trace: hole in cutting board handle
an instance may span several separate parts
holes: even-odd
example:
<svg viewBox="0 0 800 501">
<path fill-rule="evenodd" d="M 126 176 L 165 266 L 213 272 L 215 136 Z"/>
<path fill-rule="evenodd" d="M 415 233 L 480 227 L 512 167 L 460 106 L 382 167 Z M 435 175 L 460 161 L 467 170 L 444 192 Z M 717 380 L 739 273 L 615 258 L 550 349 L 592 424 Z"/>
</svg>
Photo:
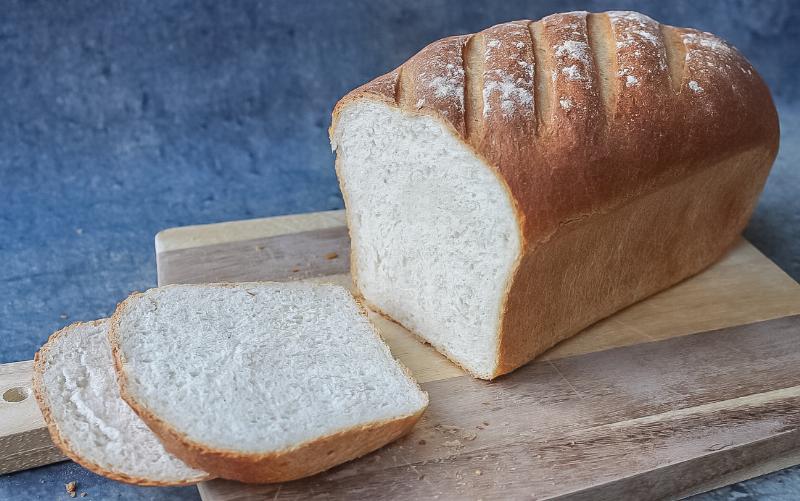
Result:
<svg viewBox="0 0 800 501">
<path fill-rule="evenodd" d="M 25 400 L 30 396 L 31 392 L 30 388 L 22 387 L 13 387 L 6 390 L 2 395 L 3 401 L 11 403 L 16 403 L 21 402 Z"/>
</svg>

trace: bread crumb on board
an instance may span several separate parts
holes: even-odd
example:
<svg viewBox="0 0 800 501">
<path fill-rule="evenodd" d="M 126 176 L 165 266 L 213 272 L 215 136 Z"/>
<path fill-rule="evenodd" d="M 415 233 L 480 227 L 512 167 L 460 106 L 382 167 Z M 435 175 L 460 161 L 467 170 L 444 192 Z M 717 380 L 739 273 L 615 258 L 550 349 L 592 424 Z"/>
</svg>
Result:
<svg viewBox="0 0 800 501">
<path fill-rule="evenodd" d="M 76 481 L 72 481 L 65 484 L 66 493 L 67 492 L 68 493 L 70 497 L 76 497 L 76 491 L 77 485 Z"/>
<path fill-rule="evenodd" d="M 439 432 L 447 434 L 466 441 L 474 441 L 478 436 L 478 434 L 474 432 L 465 430 L 459 427 L 450 425 L 436 424 L 433 429 Z M 484 429 L 482 428 L 476 428 L 479 429 Z"/>
<path fill-rule="evenodd" d="M 337 258 L 338 257 L 338 253 L 334 252 L 329 252 L 324 255 L 324 258 L 328 260 L 332 260 Z"/>
</svg>

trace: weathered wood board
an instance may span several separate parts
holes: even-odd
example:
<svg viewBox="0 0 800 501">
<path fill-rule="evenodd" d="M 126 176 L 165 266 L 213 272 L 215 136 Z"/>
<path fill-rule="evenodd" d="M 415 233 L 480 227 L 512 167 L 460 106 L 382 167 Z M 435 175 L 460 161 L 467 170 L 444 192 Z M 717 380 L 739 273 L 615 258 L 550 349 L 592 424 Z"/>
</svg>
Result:
<svg viewBox="0 0 800 501">
<path fill-rule="evenodd" d="M 723 260 L 701 274 L 597 324 L 548 352 L 539 361 L 493 383 L 473 380 L 399 326 L 380 317 L 373 317 L 392 350 L 413 372 L 431 396 L 431 407 L 413 434 L 381 451 L 313 478 L 276 486 L 248 486 L 226 481 L 207 482 L 199 487 L 204 500 L 308 497 L 325 493 L 331 497 L 523 498 L 568 495 L 578 498 L 618 498 L 622 496 L 683 496 L 800 463 L 800 318 L 800 286 L 745 241 L 741 241 Z M 349 285 L 348 264 L 349 241 L 341 211 L 166 230 L 156 237 L 159 283 L 250 280 L 322 280 Z M 13 402 L 0 400 L 0 474 L 63 459 L 50 444 L 32 397 Z M 0 396 L 13 387 L 12 395 L 28 396 L 30 362 L 0 366 Z"/>
<path fill-rule="evenodd" d="M 200 491 L 205 500 L 331 498 L 486 499 L 542 498 L 568 495 L 579 499 L 676 497 L 708 489 L 800 462 L 800 316 L 800 286 L 743 240 L 722 261 L 700 275 L 613 316 L 548 352 L 542 359 L 492 383 L 472 379 L 399 326 L 379 316 L 372 316 L 396 356 L 409 366 L 431 396 L 431 407 L 412 434 L 387 448 L 313 478 L 281 485 L 251 486 L 220 480 L 201 484 Z M 347 274 L 349 243 L 342 212 L 282 217 L 276 225 L 249 222 L 170 230 L 157 236 L 160 283 L 280 279 L 310 279 L 351 285 Z"/>
<path fill-rule="evenodd" d="M 66 459 L 53 444 L 32 393 L 31 386 L 33 367 L 32 360 L 6 364 L 0 364 L 0 474 L 32 468 Z"/>
</svg>

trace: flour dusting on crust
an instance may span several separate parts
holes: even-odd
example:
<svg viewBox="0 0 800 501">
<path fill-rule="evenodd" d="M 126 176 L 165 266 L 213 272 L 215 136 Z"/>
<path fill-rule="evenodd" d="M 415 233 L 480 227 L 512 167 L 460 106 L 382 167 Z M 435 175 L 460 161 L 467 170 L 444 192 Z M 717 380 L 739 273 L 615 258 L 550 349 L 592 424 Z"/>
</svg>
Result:
<svg viewBox="0 0 800 501">
<path fill-rule="evenodd" d="M 522 116 L 535 121 L 536 92 L 535 75 L 536 67 L 529 21 L 499 24 L 483 31 L 482 54 L 483 59 L 482 84 L 478 98 L 482 100 L 482 116 L 507 120 Z M 548 86 L 559 91 L 553 98 L 555 107 L 563 112 L 577 112 L 580 117 L 601 90 L 595 81 L 597 74 L 593 51 L 589 44 L 588 12 L 574 12 L 548 16 L 542 19 L 546 57 Z M 613 37 L 610 55 L 616 66 L 611 76 L 615 79 L 616 99 L 639 99 L 640 93 L 668 87 L 671 77 L 662 25 L 645 15 L 629 11 L 611 11 L 606 13 Z M 690 29 L 673 29 L 685 47 L 681 82 L 671 82 L 679 92 L 683 92 L 710 113 L 717 113 L 714 103 L 721 100 L 709 97 L 719 92 L 736 92 L 742 75 L 757 79 L 751 65 L 728 43 L 712 34 Z M 426 91 L 416 100 L 415 108 L 430 107 L 457 123 L 465 113 L 465 84 L 464 53 L 467 36 L 442 39 L 425 50 L 416 77 L 417 89 Z M 725 75 L 730 83 L 721 85 L 720 73 Z"/>
<path fill-rule="evenodd" d="M 435 76 L 431 79 L 428 86 L 434 90 L 434 95 L 438 98 L 456 97 L 461 103 L 462 110 L 464 95 L 463 91 L 464 69 L 451 63 L 446 65 L 444 75 Z"/>
<path fill-rule="evenodd" d="M 494 78 L 485 78 L 483 91 L 484 113 L 486 117 L 491 111 L 490 97 L 495 93 L 499 93 L 500 97 L 500 106 L 504 116 L 511 116 L 518 109 L 519 105 L 524 105 L 524 108 L 529 108 L 533 101 L 533 96 L 529 88 L 533 80 L 532 69 L 531 71 L 530 80 L 524 81 L 520 79 L 514 80 L 512 76 L 500 70 L 494 70 L 486 75 Z M 521 83 L 525 84 L 525 87 L 518 85 Z"/>
<path fill-rule="evenodd" d="M 532 115 L 534 111 L 533 99 L 535 66 L 530 47 L 530 35 L 525 25 L 507 23 L 491 28 L 485 32 L 487 37 L 486 44 L 482 93 L 484 117 L 488 116 L 498 106 L 503 117 L 509 119 L 516 115 Z"/>
<path fill-rule="evenodd" d="M 591 89 L 593 84 L 593 60 L 590 47 L 588 43 L 588 34 L 586 26 L 586 18 L 588 13 L 580 11 L 549 16 L 543 19 L 546 28 L 554 39 L 561 41 L 551 46 L 554 62 L 554 69 L 551 76 L 554 83 L 560 78 L 567 82 L 581 82 L 586 89 Z M 580 105 L 584 107 L 586 103 L 579 103 L 574 96 L 564 96 L 572 103 L 572 107 Z"/>
<path fill-rule="evenodd" d="M 563 74 L 568 75 L 568 79 L 590 81 L 590 75 L 587 70 L 591 67 L 591 60 L 589 47 L 587 42 L 576 40 L 567 40 L 560 44 L 553 47 L 555 57 L 562 61 L 567 62 L 580 62 L 584 69 L 580 69 L 577 65 L 573 64 L 562 69 Z"/>
<path fill-rule="evenodd" d="M 415 67 L 418 72 L 414 76 L 415 84 L 419 90 L 426 89 L 418 95 L 417 107 L 425 106 L 435 108 L 444 116 L 450 116 L 452 112 L 457 116 L 463 116 L 464 110 L 464 70 L 462 64 L 462 50 L 465 37 L 453 37 L 448 39 L 444 39 L 428 46 L 415 56 L 411 61 L 422 63 Z"/>
<path fill-rule="evenodd" d="M 617 76 L 621 78 L 625 88 L 637 87 L 642 79 L 652 78 L 655 71 L 662 75 L 667 69 L 667 61 L 666 50 L 660 32 L 660 24 L 649 17 L 636 12 L 626 11 L 612 11 L 607 13 L 616 40 L 617 58 L 619 66 Z M 653 54 L 657 59 L 658 68 L 652 68 L 650 63 L 644 63 L 646 59 L 652 60 Z M 647 54 L 647 59 L 643 58 L 643 54 Z"/>
<path fill-rule="evenodd" d="M 718 37 L 710 33 L 693 30 L 687 30 L 681 37 L 686 50 L 685 59 L 685 65 L 688 81 L 687 86 L 692 94 L 698 97 L 721 88 L 711 82 L 729 81 L 730 90 L 736 91 L 735 81 L 738 77 L 737 73 L 741 73 L 752 77 L 753 73 L 751 65 L 746 60 L 734 47 Z M 718 112 L 713 105 L 713 101 L 705 99 L 705 107 L 710 114 Z"/>
</svg>

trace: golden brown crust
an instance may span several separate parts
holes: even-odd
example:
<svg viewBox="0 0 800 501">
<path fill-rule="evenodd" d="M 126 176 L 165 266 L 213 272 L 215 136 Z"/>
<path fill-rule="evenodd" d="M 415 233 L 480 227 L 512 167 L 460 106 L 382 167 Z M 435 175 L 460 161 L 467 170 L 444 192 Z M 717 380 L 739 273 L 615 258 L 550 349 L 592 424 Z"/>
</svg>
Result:
<svg viewBox="0 0 800 501">
<path fill-rule="evenodd" d="M 513 106 L 505 116 L 495 112 L 483 117 L 493 121 L 487 135 L 476 143 L 475 152 L 497 170 L 506 181 L 524 217 L 524 238 L 532 245 L 551 236 L 563 226 L 600 212 L 607 212 L 634 198 L 686 177 L 710 163 L 755 146 L 768 145 L 777 151 L 778 136 L 777 115 L 768 89 L 749 63 L 734 48 L 713 35 L 695 30 L 663 26 L 640 14 L 627 12 L 595 14 L 611 20 L 616 73 L 611 76 L 613 106 L 601 100 L 596 66 L 587 24 L 588 12 L 550 15 L 539 21 L 546 60 L 538 63 L 551 69 L 552 86 L 548 96 L 534 96 L 534 102 L 548 101 L 551 113 L 543 117 L 536 134 L 531 133 L 528 105 Z M 398 69 L 352 91 L 338 102 L 333 113 L 332 134 L 343 107 L 358 99 L 379 100 L 413 114 L 432 115 L 448 125 L 465 141 L 463 48 L 471 35 L 442 39 L 427 46 Z M 516 57 L 529 64 L 532 40 L 520 52 L 515 43 L 526 43 L 524 36 L 507 34 L 522 23 L 532 26 L 533 22 L 524 21 L 495 26 L 480 33 L 487 39 L 494 37 L 500 45 L 486 52 L 485 68 L 506 70 L 512 81 L 525 76 L 509 69 Z M 674 32 L 685 47 L 685 61 L 668 60 L 664 31 Z M 677 93 L 670 89 L 670 65 L 684 65 Z M 615 110 L 613 116 L 601 114 L 606 108 Z M 399 95 L 412 96 L 403 100 L 409 107 L 397 100 Z M 497 96 L 490 92 L 488 102 L 496 102 Z M 411 88 L 403 88 L 402 82 L 411 82 Z"/>
<path fill-rule="evenodd" d="M 745 58 L 724 41 L 709 33 L 662 25 L 636 12 L 572 13 L 550 15 L 537 22 L 521 21 L 494 26 L 474 35 L 453 37 L 432 43 L 393 72 L 349 93 L 334 107 L 331 134 L 333 138 L 342 109 L 359 99 L 378 100 L 412 115 L 430 115 L 445 125 L 494 171 L 510 194 L 521 232 L 522 250 L 504 301 L 498 375 L 515 368 L 582 326 L 691 275 L 708 265 L 732 244 L 751 214 L 778 148 L 779 135 L 777 113 L 766 85 Z M 672 226 L 686 224 L 673 208 L 705 194 L 693 192 L 691 180 L 705 175 L 728 181 L 727 191 L 716 190 L 705 222 L 694 222 L 681 237 L 695 236 L 705 247 L 691 246 L 698 253 L 680 262 L 666 256 L 668 270 L 645 272 L 646 253 L 627 256 L 651 282 L 631 294 L 615 290 L 616 297 L 599 299 L 588 296 L 590 283 L 577 281 L 571 294 L 555 295 L 550 288 L 559 285 L 533 275 L 556 278 L 553 271 L 540 267 L 569 235 L 582 231 L 586 239 L 608 214 L 623 213 L 637 201 L 681 183 L 687 188 L 671 203 L 660 202 L 660 208 L 673 216 L 653 219 Z M 588 267 L 596 245 L 611 253 L 618 238 L 629 238 L 627 231 L 617 227 L 617 233 L 606 233 L 603 240 L 574 241 L 583 251 L 572 257 Z M 533 321 L 529 312 L 538 299 L 547 298 L 551 317 Z M 583 310 L 581 322 L 563 322 L 571 309 Z M 612 283 L 625 266 L 605 269 Z M 649 238 L 667 248 L 673 247 L 652 231 Z M 575 276 L 591 274 L 591 270 L 573 265 Z M 459 95 L 466 95 L 466 107 L 459 108 Z M 720 240 L 712 242 L 702 235 L 713 235 Z M 581 303 L 570 302 L 572 297 L 581 297 Z M 476 99 L 476 89 L 482 89 L 480 100 Z M 498 82 L 507 83 L 499 93 Z M 735 171 L 739 179 L 727 179 Z"/>
<path fill-rule="evenodd" d="M 766 178 L 765 168 L 771 163 L 772 152 L 765 148 L 756 148 L 715 164 L 691 177 L 635 200 L 614 212 L 595 216 L 591 224 L 577 225 L 525 255 L 507 296 L 497 368 L 494 377 L 510 372 L 562 340 L 574 335 L 593 323 L 701 271 L 721 257 L 735 243 L 748 220 Z"/>
<path fill-rule="evenodd" d="M 128 378 L 118 340 L 119 321 L 128 303 L 142 293 L 134 293 L 118 306 L 110 321 L 109 336 L 122 397 L 163 442 L 165 449 L 191 466 L 211 473 L 219 477 L 247 483 L 269 483 L 289 481 L 313 475 L 376 450 L 410 432 L 428 406 L 413 414 L 341 430 L 334 433 L 301 443 L 293 447 L 268 453 L 243 453 L 239 451 L 219 449 L 197 442 L 175 428 L 136 399 L 128 390 Z M 207 286 L 235 287 L 235 284 L 203 284 Z M 361 302 L 356 300 L 360 312 L 366 316 L 366 312 Z M 405 374 L 413 381 L 410 371 L 400 363 Z M 375 335 L 380 339 L 380 334 L 369 321 Z"/>
<path fill-rule="evenodd" d="M 192 479 L 188 479 L 172 482 L 156 481 L 147 478 L 131 476 L 124 473 L 111 471 L 77 454 L 71 445 L 70 439 L 62 435 L 57 423 L 53 418 L 43 383 L 43 376 L 45 368 L 45 362 L 50 344 L 69 331 L 83 325 L 97 326 L 106 320 L 102 319 L 88 322 L 76 322 L 53 333 L 36 354 L 34 358 L 33 392 L 42 414 L 44 420 L 54 444 L 68 457 L 88 470 L 116 481 L 143 486 L 172 486 L 191 485 L 212 478 L 209 474 Z"/>
<path fill-rule="evenodd" d="M 344 430 L 306 442 L 295 447 L 271 453 L 251 454 L 216 449 L 193 441 L 144 407 L 135 408 L 142 418 L 161 439 L 166 449 L 193 467 L 211 472 L 222 478 L 248 483 L 274 483 L 299 479 L 316 474 L 369 453 L 407 434 L 423 414 L 424 410 L 412 415 Z"/>
</svg>

